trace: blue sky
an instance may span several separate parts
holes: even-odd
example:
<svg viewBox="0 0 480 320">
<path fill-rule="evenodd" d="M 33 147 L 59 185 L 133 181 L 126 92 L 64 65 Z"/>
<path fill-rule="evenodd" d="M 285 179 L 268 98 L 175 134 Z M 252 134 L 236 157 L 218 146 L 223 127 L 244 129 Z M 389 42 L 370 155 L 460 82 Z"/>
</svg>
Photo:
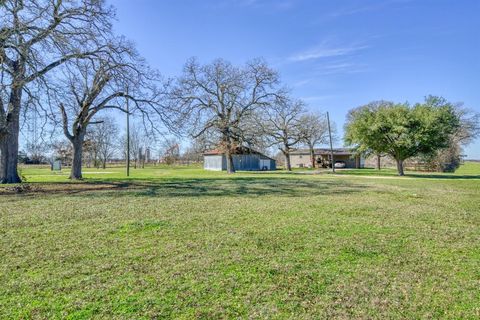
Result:
<svg viewBox="0 0 480 320">
<path fill-rule="evenodd" d="M 254 57 L 263 57 L 281 73 L 282 79 L 292 90 L 293 95 L 304 99 L 312 110 L 329 111 L 340 133 L 348 110 L 373 100 L 383 99 L 398 102 L 418 102 L 427 94 L 441 95 L 453 102 L 464 102 L 466 106 L 480 112 L 480 0 L 385 0 L 381 1 L 261 0 L 176 1 L 144 0 L 109 0 L 118 9 L 115 29 L 135 42 L 141 54 L 167 77 L 178 75 L 187 59 L 195 55 L 204 64 L 221 57 L 239 65 Z M 465 148 L 468 157 L 480 159 L 480 140 Z"/>
</svg>

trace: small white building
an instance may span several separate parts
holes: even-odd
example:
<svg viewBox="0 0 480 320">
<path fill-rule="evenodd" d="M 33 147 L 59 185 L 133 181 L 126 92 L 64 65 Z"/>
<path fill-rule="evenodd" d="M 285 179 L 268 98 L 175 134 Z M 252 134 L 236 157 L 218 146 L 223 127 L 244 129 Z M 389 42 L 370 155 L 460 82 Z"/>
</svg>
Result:
<svg viewBox="0 0 480 320">
<path fill-rule="evenodd" d="M 265 171 L 276 170 L 276 161 L 273 159 L 261 153 L 245 147 L 238 147 L 235 151 L 233 155 L 234 170 L 245 171 Z M 217 150 L 212 150 L 204 153 L 204 169 L 207 170 L 220 171 L 227 170 L 227 160 L 224 152 Z"/>
</svg>

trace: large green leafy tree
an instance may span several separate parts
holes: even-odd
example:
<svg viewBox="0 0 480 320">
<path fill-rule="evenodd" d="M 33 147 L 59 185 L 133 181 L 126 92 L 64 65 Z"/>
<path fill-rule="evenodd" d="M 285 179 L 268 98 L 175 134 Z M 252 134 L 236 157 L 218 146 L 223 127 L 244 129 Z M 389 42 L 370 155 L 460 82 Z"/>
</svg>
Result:
<svg viewBox="0 0 480 320">
<path fill-rule="evenodd" d="M 460 120 L 455 111 L 454 106 L 442 98 L 430 96 L 425 99 L 424 103 L 419 103 L 412 106 L 407 103 L 396 104 L 391 102 L 383 101 L 373 102 L 350 111 L 347 117 L 347 122 L 345 128 L 345 140 L 347 144 L 356 146 L 360 152 L 372 152 L 378 154 L 387 154 L 396 160 L 399 175 L 404 176 L 404 160 L 423 154 L 431 154 L 441 149 L 448 147 L 450 137 L 460 126 Z"/>
</svg>

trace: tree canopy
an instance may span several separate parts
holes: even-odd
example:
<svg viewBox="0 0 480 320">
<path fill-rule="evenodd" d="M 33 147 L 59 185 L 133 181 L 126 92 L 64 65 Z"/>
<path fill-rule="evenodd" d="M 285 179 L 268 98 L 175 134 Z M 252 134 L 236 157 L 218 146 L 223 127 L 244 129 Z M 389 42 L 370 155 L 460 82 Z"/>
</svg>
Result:
<svg viewBox="0 0 480 320">
<path fill-rule="evenodd" d="M 302 116 L 299 121 L 300 123 L 301 138 L 301 142 L 307 146 L 310 152 L 311 164 L 312 168 L 315 168 L 316 164 L 314 150 L 315 147 L 321 144 L 326 144 L 329 140 L 328 141 L 329 136 L 328 125 L 326 117 L 324 114 L 316 113 L 309 113 Z"/>
<path fill-rule="evenodd" d="M 227 159 L 227 170 L 230 174 L 234 172 L 232 153 L 240 144 L 248 143 L 248 139 L 252 137 L 251 130 L 251 118 L 261 110 L 266 111 L 278 94 L 278 87 L 279 81 L 278 74 L 262 60 L 252 60 L 242 67 L 236 67 L 229 62 L 218 58 L 210 64 L 202 65 L 195 59 L 191 59 L 185 65 L 183 75 L 178 77 L 170 93 L 172 104 L 176 106 L 178 118 L 182 125 L 187 128 L 190 135 L 195 138 L 207 133 L 217 136 L 220 141 L 219 146 L 226 155 Z"/>
<path fill-rule="evenodd" d="M 39 93 L 47 90 L 49 82 L 48 75 L 60 66 L 73 59 L 82 59 L 96 56 L 105 50 L 104 40 L 111 36 L 111 20 L 114 15 L 113 9 L 103 1 L 87 0 L 41 0 L 19 1 L 1 1 L 0 10 L 0 83 L 0 183 L 16 183 L 21 181 L 17 171 L 17 161 L 19 144 L 20 116 L 22 110 L 39 99 Z"/>
<path fill-rule="evenodd" d="M 430 96 L 422 103 L 418 103 L 413 106 L 407 103 L 396 103 L 385 101 L 373 102 L 350 111 L 347 117 L 347 122 L 345 126 L 345 140 L 347 144 L 356 146 L 359 152 L 369 151 L 379 154 L 383 153 L 389 155 L 396 160 L 399 175 L 404 175 L 403 162 L 407 159 L 422 154 L 431 154 L 440 149 L 448 147 L 450 137 L 460 126 L 460 120 L 455 111 L 454 105 L 441 98 Z"/>
<path fill-rule="evenodd" d="M 290 152 L 301 142 L 304 137 L 302 127 L 301 117 L 305 114 L 305 106 L 303 101 L 290 98 L 291 97 L 283 96 L 276 99 L 276 101 L 270 106 L 269 111 L 258 117 L 259 125 L 263 134 L 268 137 L 267 139 L 281 151 L 285 158 L 285 163 L 287 171 L 291 171 Z"/>
</svg>

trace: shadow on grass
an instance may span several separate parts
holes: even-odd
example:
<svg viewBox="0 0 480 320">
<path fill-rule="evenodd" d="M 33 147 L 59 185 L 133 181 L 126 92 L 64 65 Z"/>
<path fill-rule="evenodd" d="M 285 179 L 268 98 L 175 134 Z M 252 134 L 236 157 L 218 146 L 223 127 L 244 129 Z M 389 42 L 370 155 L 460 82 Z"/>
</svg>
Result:
<svg viewBox="0 0 480 320">
<path fill-rule="evenodd" d="M 409 171 L 410 172 L 406 172 L 404 177 L 427 179 L 465 180 L 467 179 L 476 180 L 480 180 L 480 175 L 470 174 L 465 174 L 461 175 L 459 174 L 437 173 L 421 173 Z M 392 177 L 401 178 L 396 171 L 390 170 L 385 170 L 375 171 L 368 169 L 360 169 L 350 170 L 339 170 L 335 173 L 338 175 L 353 176 Z M 331 174 L 329 171 L 327 174 Z"/>
<path fill-rule="evenodd" d="M 409 174 L 411 173 L 405 175 L 408 177 L 420 178 L 425 179 L 449 179 L 453 180 L 458 179 L 465 179 L 480 180 L 480 175 L 464 175 L 444 174 Z"/>
<path fill-rule="evenodd" d="M 229 196 L 260 196 L 277 195 L 282 196 L 331 195 L 335 194 L 344 195 L 365 190 L 366 186 L 338 180 L 319 181 L 302 179 L 290 177 L 270 177 L 266 178 L 254 177 L 236 177 L 234 178 L 211 178 L 175 179 L 141 180 L 141 179 L 121 181 L 89 180 L 73 183 L 66 182 L 62 183 L 32 183 L 31 189 L 22 193 L 27 196 L 36 194 L 55 195 L 79 195 L 93 197 L 106 195 L 116 197 L 128 196 L 151 197 L 206 197 Z"/>
<path fill-rule="evenodd" d="M 223 179 L 199 179 L 177 180 L 154 184 L 143 185 L 143 190 L 134 191 L 134 195 L 140 196 L 171 197 L 181 197 L 186 196 L 199 197 L 222 196 L 263 196 L 270 195 L 293 196 L 300 196 L 320 194 L 345 194 L 359 191 L 364 187 L 344 183 L 340 181 L 306 181 L 301 179 L 281 178 L 260 178 L 249 177 L 247 178 Z M 130 186 L 134 188 L 139 186 L 137 183 Z"/>
</svg>

